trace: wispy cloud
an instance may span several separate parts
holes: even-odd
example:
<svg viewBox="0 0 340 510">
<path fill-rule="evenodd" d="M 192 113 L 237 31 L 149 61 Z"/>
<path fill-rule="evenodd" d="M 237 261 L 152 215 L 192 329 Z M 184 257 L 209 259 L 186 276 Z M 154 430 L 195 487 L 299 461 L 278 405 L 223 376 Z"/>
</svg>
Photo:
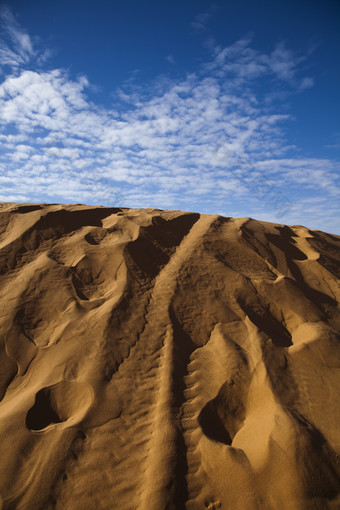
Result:
<svg viewBox="0 0 340 510">
<path fill-rule="evenodd" d="M 207 12 L 203 13 L 197 14 L 191 24 L 192 28 L 197 31 L 205 31 L 207 28 L 207 23 L 211 17 L 211 13 L 210 12 Z"/>
<path fill-rule="evenodd" d="M 15 68 L 28 64 L 31 59 L 36 56 L 30 36 L 24 32 L 17 22 L 9 8 L 5 6 L 0 6 L 0 23 L 1 31 L 7 36 L 5 40 L 0 40 L 0 59 L 3 66 L 6 65 Z"/>
<path fill-rule="evenodd" d="M 260 79 L 270 92 L 273 79 L 279 81 L 281 89 L 298 91 L 312 85 L 312 79 L 301 75 L 299 67 L 303 57 L 295 54 L 282 43 L 266 55 L 254 49 L 250 38 L 245 38 L 226 48 L 214 47 L 210 59 L 197 72 L 175 80 L 156 80 L 153 86 L 143 87 L 132 82 L 116 91 L 114 108 L 102 108 L 88 99 L 89 82 L 84 76 L 74 80 L 63 69 L 45 70 L 31 64 L 40 54 L 33 46 L 29 36 L 23 32 L 7 9 L 1 18 L 7 23 L 6 36 L 0 47 L 3 51 L 12 44 L 12 54 L 7 50 L 7 59 L 4 63 L 12 67 L 11 74 L 6 74 L 0 86 L 0 200 L 69 201 L 118 205 L 124 199 L 124 205 L 138 207 L 182 208 L 210 212 L 223 210 L 227 213 L 226 204 L 241 216 L 263 211 L 264 203 L 240 176 L 252 171 L 251 176 L 264 175 L 293 202 L 300 203 L 302 187 L 315 197 L 328 196 L 330 209 L 337 201 L 338 180 L 335 161 L 297 158 L 285 137 L 285 127 L 291 119 L 278 104 L 269 105 L 258 98 L 256 85 Z M 294 210 L 290 210 L 287 218 L 294 217 Z M 303 214 L 299 206 L 295 210 L 297 215 Z"/>
<path fill-rule="evenodd" d="M 173 55 L 169 54 L 171 55 L 166 56 L 166 59 L 169 63 L 174 64 L 175 64 L 175 60 Z"/>
<path fill-rule="evenodd" d="M 242 83 L 261 77 L 275 78 L 282 83 L 286 83 L 298 90 L 302 90 L 312 87 L 314 83 L 313 78 L 308 76 L 300 77 L 301 70 L 300 67 L 301 63 L 306 60 L 307 55 L 303 54 L 297 54 L 288 48 L 284 42 L 279 42 L 273 50 L 269 54 L 262 53 L 251 47 L 252 40 L 252 36 L 247 36 L 237 41 L 229 47 L 223 48 L 216 46 L 214 48 L 215 57 L 213 61 L 206 64 L 206 68 L 217 73 L 221 77 L 229 77 L 234 79 L 234 83 L 238 86 Z"/>
</svg>

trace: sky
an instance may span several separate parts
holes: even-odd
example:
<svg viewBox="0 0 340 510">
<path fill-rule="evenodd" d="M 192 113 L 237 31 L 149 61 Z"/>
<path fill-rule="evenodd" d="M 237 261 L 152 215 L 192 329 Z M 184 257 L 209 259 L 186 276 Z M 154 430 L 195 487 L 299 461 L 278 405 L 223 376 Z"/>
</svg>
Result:
<svg viewBox="0 0 340 510">
<path fill-rule="evenodd" d="M 284 223 L 340 234 L 340 65 L 340 0 L 334 0 L 230 0 L 226 1 L 188 0 L 118 0 L 11 0 L 0 3 L 0 202 L 80 203 L 118 207 L 174 209 Z"/>
</svg>

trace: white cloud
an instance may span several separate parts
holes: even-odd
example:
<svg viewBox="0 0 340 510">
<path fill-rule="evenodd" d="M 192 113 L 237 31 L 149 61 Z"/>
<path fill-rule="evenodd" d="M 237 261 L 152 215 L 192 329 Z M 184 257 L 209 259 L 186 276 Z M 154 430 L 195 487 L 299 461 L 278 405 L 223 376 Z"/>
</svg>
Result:
<svg viewBox="0 0 340 510">
<path fill-rule="evenodd" d="M 22 30 L 10 10 L 5 6 L 0 6 L 0 26 L 2 30 L 7 36 L 6 41 L 2 40 L 0 42 L 0 61 L 2 66 L 6 65 L 15 68 L 27 64 L 30 60 L 36 56 L 30 36 Z"/>
<path fill-rule="evenodd" d="M 216 45 L 213 49 L 215 53 L 215 59 L 206 65 L 207 69 L 213 70 L 221 77 L 227 76 L 233 78 L 232 85 L 239 87 L 241 83 L 258 78 L 262 76 L 274 77 L 282 82 L 285 82 L 297 90 L 302 90 L 313 87 L 314 82 L 312 77 L 307 77 L 299 78 L 300 65 L 308 56 L 296 54 L 287 48 L 284 42 L 278 43 L 272 52 L 267 54 L 262 53 L 251 47 L 252 37 L 248 36 L 237 41 L 227 48 L 222 48 Z"/>
</svg>

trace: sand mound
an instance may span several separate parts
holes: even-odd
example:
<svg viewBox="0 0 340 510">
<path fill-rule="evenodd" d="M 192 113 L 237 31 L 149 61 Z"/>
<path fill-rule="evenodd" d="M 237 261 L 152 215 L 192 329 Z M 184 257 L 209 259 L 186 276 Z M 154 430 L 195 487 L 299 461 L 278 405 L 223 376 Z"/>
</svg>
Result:
<svg viewBox="0 0 340 510">
<path fill-rule="evenodd" d="M 77 205 L 1 204 L 0 215 L 0 509 L 121 510 L 203 509 L 258 510 L 340 509 L 340 313 L 340 237 L 300 227 L 174 211 L 118 209 Z"/>
</svg>

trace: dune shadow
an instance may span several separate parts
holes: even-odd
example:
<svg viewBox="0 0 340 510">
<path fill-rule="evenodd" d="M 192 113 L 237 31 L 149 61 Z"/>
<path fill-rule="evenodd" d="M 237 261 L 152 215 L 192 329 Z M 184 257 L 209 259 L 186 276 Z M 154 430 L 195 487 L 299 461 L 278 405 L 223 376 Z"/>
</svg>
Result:
<svg viewBox="0 0 340 510">
<path fill-rule="evenodd" d="M 199 415 L 198 420 L 200 426 L 204 434 L 210 439 L 216 442 L 223 443 L 227 445 L 231 445 L 232 441 L 230 435 L 226 429 L 218 413 L 213 399 L 206 404 L 206 405 L 201 411 Z"/>
<path fill-rule="evenodd" d="M 51 399 L 50 389 L 44 388 L 37 393 L 34 405 L 28 412 L 26 418 L 26 425 L 28 429 L 34 431 L 41 430 L 53 423 L 60 423 L 61 419 L 56 411 L 53 407 Z"/>
</svg>

